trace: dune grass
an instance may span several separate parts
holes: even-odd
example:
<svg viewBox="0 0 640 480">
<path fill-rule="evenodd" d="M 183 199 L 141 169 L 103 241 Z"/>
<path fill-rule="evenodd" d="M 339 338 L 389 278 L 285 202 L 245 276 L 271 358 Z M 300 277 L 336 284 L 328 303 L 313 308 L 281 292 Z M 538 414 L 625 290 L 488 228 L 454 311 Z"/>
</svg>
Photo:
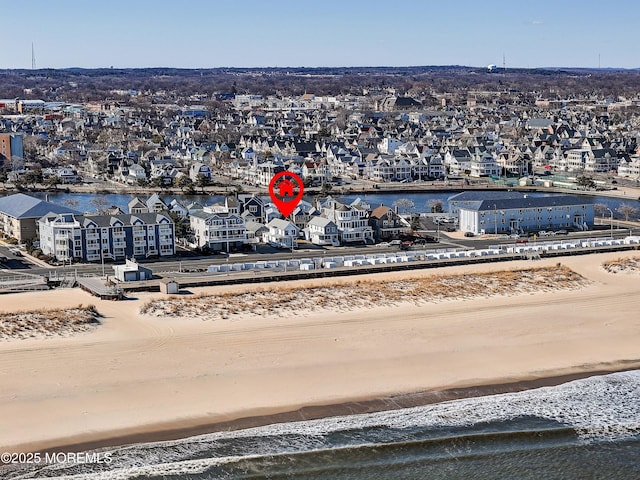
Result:
<svg viewBox="0 0 640 480">
<path fill-rule="evenodd" d="M 263 289 L 238 293 L 225 293 L 217 295 L 198 295 L 191 297 L 169 297 L 165 299 L 148 301 L 141 309 L 141 313 L 161 317 L 192 317 L 212 320 L 231 318 L 237 315 L 299 315 L 323 309 L 335 311 L 346 311 L 358 308 L 374 308 L 380 306 L 391 306 L 406 302 L 417 304 L 456 299 L 467 299 L 503 295 L 515 295 L 536 292 L 578 288 L 588 283 L 586 279 L 565 266 L 558 264 L 554 266 L 469 274 L 423 276 L 402 280 L 357 280 L 351 283 L 337 283 L 333 285 L 290 287 L 269 286 Z"/>
<path fill-rule="evenodd" d="M 626 257 L 624 258 L 620 258 L 608 261 L 602 264 L 602 266 L 607 272 L 615 274 L 620 273 L 640 273 L 640 258 L 636 257 Z"/>
<path fill-rule="evenodd" d="M 94 305 L 85 306 L 81 304 L 75 307 L 62 309 L 47 309 L 27 310 L 15 312 L 0 312 L 0 341 L 7 340 L 33 338 L 41 338 L 61 336 L 91 330 L 100 324 L 99 319 L 100 315 Z"/>
</svg>

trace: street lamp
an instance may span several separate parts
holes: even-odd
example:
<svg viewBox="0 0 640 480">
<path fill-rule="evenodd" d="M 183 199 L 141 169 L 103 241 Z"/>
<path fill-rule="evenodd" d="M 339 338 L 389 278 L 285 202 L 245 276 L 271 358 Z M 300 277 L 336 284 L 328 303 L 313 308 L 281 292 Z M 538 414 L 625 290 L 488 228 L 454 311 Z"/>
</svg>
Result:
<svg viewBox="0 0 640 480">
<path fill-rule="evenodd" d="M 611 232 L 611 237 L 613 240 L 613 212 L 610 208 L 606 207 L 606 209 L 610 212 L 610 216 Z"/>
</svg>

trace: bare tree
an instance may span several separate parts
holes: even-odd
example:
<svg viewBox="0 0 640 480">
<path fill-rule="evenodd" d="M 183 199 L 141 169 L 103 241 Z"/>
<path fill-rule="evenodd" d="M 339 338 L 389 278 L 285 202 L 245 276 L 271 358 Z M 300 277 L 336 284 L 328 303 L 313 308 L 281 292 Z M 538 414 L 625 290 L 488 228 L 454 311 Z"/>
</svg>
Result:
<svg viewBox="0 0 640 480">
<path fill-rule="evenodd" d="M 594 203 L 594 210 L 597 216 L 601 218 L 603 218 L 608 208 L 605 204 L 600 203 L 596 203 L 595 205 Z"/>
<path fill-rule="evenodd" d="M 76 199 L 70 198 L 66 198 L 62 203 L 66 206 L 70 208 L 75 210 L 78 206 L 79 205 L 79 201 Z"/>
<path fill-rule="evenodd" d="M 428 206 L 431 213 L 442 213 L 443 211 L 443 203 L 441 200 L 437 199 L 431 199 L 427 202 L 427 206 Z"/>
<path fill-rule="evenodd" d="M 625 217 L 625 221 L 628 221 L 630 216 L 634 216 L 638 213 L 638 209 L 635 207 L 629 204 L 624 203 L 621 205 L 616 210 L 616 211 Z"/>
<path fill-rule="evenodd" d="M 108 201 L 105 197 L 100 195 L 96 195 L 92 200 L 91 203 L 96 209 L 97 213 L 100 215 L 104 215 L 108 209 L 109 205 Z"/>
<path fill-rule="evenodd" d="M 405 198 L 401 198 L 396 200 L 393 204 L 394 209 L 397 209 L 399 213 L 405 213 L 408 211 L 412 210 L 415 206 L 414 202 L 412 200 Z"/>
</svg>

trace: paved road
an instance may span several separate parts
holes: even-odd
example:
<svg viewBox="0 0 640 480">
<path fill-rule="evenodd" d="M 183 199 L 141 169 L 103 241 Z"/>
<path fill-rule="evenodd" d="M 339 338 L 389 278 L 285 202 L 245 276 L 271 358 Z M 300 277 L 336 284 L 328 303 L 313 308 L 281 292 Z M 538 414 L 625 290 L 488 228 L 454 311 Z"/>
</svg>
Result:
<svg viewBox="0 0 640 480">
<path fill-rule="evenodd" d="M 140 262 L 151 268 L 156 275 L 166 272 L 186 272 L 205 271 L 209 265 L 303 258 L 383 253 L 398 251 L 398 247 L 361 246 L 343 247 L 319 247 L 308 244 L 301 244 L 301 248 L 293 251 L 275 249 L 266 245 L 259 246 L 260 253 L 200 256 L 184 251 L 181 257 Z M 44 267 L 30 263 L 27 258 L 14 255 L 11 251 L 13 247 L 0 245 L 0 255 L 5 255 L 9 260 L 0 266 L 0 276 L 4 277 L 19 276 L 24 273 L 48 276 L 57 274 L 61 276 L 65 274 L 90 275 L 113 275 L 112 263 L 98 264 L 80 264 Z M 515 240 L 503 238 L 452 238 L 440 231 L 440 242 L 413 246 L 414 249 L 464 248 L 473 249 L 483 249 L 492 245 L 513 244 Z M 540 238 L 536 241 L 566 240 L 579 238 L 609 237 L 612 232 L 608 229 L 579 232 L 559 236 Z M 640 227 L 613 230 L 615 238 L 622 238 L 632 233 L 640 236 Z M 436 237 L 437 230 L 426 230 L 423 232 Z M 534 241 L 532 237 L 526 239 L 530 244 Z"/>
</svg>

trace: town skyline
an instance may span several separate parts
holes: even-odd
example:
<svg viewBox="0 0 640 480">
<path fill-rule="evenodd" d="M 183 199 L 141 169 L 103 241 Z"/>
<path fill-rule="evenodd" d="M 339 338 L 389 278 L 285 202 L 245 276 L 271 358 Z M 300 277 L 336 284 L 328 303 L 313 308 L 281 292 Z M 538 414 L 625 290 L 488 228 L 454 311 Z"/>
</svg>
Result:
<svg viewBox="0 0 640 480">
<path fill-rule="evenodd" d="M 24 20 L 7 22 L 0 48 L 0 68 L 10 69 L 119 68 L 243 68 L 421 66 L 441 66 L 454 65 L 485 67 L 490 64 L 510 68 L 611 68 L 632 69 L 640 67 L 630 48 L 639 40 L 633 22 L 640 12 L 640 6 L 625 0 L 610 2 L 611 8 L 605 9 L 595 1 L 555 3 L 545 0 L 530 5 L 498 0 L 483 3 L 461 0 L 454 2 L 418 2 L 402 0 L 391 5 L 375 0 L 363 5 L 352 2 L 297 3 L 286 0 L 266 3 L 253 0 L 208 2 L 194 1 L 179 5 L 165 1 L 112 2 L 92 5 L 90 10 L 80 1 L 32 1 L 5 5 L 4 17 Z"/>
</svg>

